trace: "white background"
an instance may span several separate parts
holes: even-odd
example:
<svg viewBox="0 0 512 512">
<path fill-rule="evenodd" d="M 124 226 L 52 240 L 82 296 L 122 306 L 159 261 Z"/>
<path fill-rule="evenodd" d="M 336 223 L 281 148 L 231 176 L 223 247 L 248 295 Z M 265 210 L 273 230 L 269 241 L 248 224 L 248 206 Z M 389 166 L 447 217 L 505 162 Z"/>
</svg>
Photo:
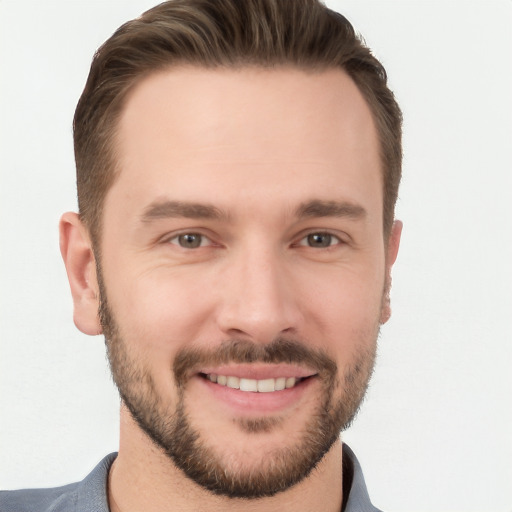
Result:
<svg viewBox="0 0 512 512">
<path fill-rule="evenodd" d="M 332 1 L 328 4 L 345 13 L 385 65 L 405 116 L 405 163 L 397 216 L 404 221 L 403 243 L 395 271 L 393 293 L 394 315 L 382 334 L 376 375 L 360 416 L 345 437 L 360 458 L 374 503 L 385 510 L 399 512 L 512 511 L 512 177 L 512 2 L 508 0 L 455 1 L 393 0 Z M 101 337 L 87 338 L 73 326 L 71 300 L 58 248 L 57 224 L 61 212 L 76 209 L 72 147 L 71 120 L 94 51 L 120 24 L 153 5 L 153 1 L 0 1 L 0 487 L 52 486 L 81 479 L 105 454 L 117 448 L 118 397 L 110 381 Z"/>
</svg>

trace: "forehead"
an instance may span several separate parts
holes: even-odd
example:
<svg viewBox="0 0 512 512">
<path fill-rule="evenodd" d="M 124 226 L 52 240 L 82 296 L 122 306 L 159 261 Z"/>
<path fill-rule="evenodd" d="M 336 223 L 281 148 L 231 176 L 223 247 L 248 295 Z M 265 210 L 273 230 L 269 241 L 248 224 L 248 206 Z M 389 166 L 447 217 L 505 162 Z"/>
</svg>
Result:
<svg viewBox="0 0 512 512">
<path fill-rule="evenodd" d="M 214 192 L 222 192 L 228 200 L 236 192 L 237 200 L 246 201 L 272 188 L 275 193 L 285 193 L 290 201 L 303 201 L 308 188 L 313 195 L 335 189 L 353 189 L 351 194 L 363 194 L 369 182 L 375 190 L 381 190 L 380 158 L 374 122 L 369 108 L 353 81 L 341 69 L 310 72 L 288 68 L 267 69 L 255 68 L 225 69 L 210 69 L 184 67 L 156 73 L 144 79 L 131 91 L 120 119 L 117 134 L 117 151 L 120 174 L 109 195 L 131 190 L 129 198 L 143 202 L 162 194 L 180 193 L 180 200 L 201 200 L 201 191 L 214 197 Z M 382 199 L 378 193 L 373 200 L 379 208 Z M 318 192 L 310 189 L 318 183 Z M 219 202 L 225 197 L 217 194 Z"/>
</svg>

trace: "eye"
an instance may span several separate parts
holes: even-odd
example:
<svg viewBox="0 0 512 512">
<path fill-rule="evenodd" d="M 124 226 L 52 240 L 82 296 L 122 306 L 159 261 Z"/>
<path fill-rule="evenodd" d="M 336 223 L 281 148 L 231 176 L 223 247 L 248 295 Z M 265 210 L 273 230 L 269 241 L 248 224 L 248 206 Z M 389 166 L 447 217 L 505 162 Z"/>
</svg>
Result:
<svg viewBox="0 0 512 512">
<path fill-rule="evenodd" d="M 333 246 L 341 243 L 341 240 L 336 236 L 326 232 L 314 232 L 316 233 L 311 233 L 304 237 L 299 243 L 299 245 L 304 246 L 315 248 L 325 248 Z"/>
<path fill-rule="evenodd" d="M 183 233 L 172 237 L 174 238 L 169 239 L 169 243 L 179 246 L 186 249 L 193 249 L 204 246 L 209 245 L 211 242 L 207 237 L 199 233 Z"/>
</svg>

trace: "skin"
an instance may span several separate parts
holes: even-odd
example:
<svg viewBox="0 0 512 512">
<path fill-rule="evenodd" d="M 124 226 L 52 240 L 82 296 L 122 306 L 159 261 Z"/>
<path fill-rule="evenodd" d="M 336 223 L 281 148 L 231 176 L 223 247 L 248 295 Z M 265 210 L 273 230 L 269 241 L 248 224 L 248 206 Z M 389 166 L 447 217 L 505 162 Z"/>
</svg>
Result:
<svg viewBox="0 0 512 512">
<path fill-rule="evenodd" d="M 340 376 L 356 364 L 360 355 L 374 352 L 379 327 L 390 315 L 387 285 L 400 241 L 401 223 L 396 221 L 388 239 L 384 238 L 382 222 L 382 180 L 377 136 L 370 110 L 352 80 L 340 70 L 309 73 L 294 69 L 209 70 L 186 67 L 154 74 L 140 82 L 130 94 L 119 124 L 118 139 L 121 172 L 105 199 L 101 248 L 102 273 L 110 304 L 130 356 L 151 373 L 160 399 L 172 410 L 179 394 L 170 370 L 177 352 L 188 345 L 213 351 L 223 340 L 240 339 L 266 345 L 277 337 L 293 337 L 326 354 L 336 362 Z M 341 441 L 335 442 L 317 467 L 304 481 L 275 496 L 253 501 L 214 496 L 188 479 L 140 428 L 123 405 L 119 454 L 110 476 L 109 498 L 112 510 L 174 510 L 341 510 Z M 320 397 L 321 385 L 315 379 L 282 407 L 254 412 L 250 402 L 240 407 L 205 389 L 203 380 L 193 377 L 184 391 L 190 420 L 227 466 L 257 469 L 266 463 L 261 454 L 295 443 Z M 99 334 L 102 329 L 98 318 L 99 294 L 96 266 L 88 232 L 74 213 L 66 213 L 61 220 L 61 249 L 73 292 L 76 327 L 88 334 Z M 222 215 L 216 218 L 143 215 L 151 208 L 171 200 L 215 207 Z M 241 418 L 277 418 L 276 428 L 252 435 L 240 427 Z M 311 203 L 350 205 L 351 215 L 323 211 L 300 216 L 300 206 Z M 186 233 L 205 235 L 199 248 L 181 248 L 178 235 Z M 307 236 L 313 233 L 331 234 L 329 247 L 310 246 Z"/>
</svg>

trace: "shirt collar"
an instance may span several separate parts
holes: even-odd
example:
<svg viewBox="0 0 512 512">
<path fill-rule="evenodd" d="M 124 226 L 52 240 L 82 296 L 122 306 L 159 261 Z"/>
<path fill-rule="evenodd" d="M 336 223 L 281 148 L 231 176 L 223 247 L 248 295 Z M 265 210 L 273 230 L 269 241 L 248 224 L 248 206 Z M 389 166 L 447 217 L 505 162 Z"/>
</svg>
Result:
<svg viewBox="0 0 512 512">
<path fill-rule="evenodd" d="M 370 500 L 360 463 L 354 453 L 349 446 L 343 443 L 343 499 L 342 512 L 382 512 L 373 506 Z"/>
</svg>

